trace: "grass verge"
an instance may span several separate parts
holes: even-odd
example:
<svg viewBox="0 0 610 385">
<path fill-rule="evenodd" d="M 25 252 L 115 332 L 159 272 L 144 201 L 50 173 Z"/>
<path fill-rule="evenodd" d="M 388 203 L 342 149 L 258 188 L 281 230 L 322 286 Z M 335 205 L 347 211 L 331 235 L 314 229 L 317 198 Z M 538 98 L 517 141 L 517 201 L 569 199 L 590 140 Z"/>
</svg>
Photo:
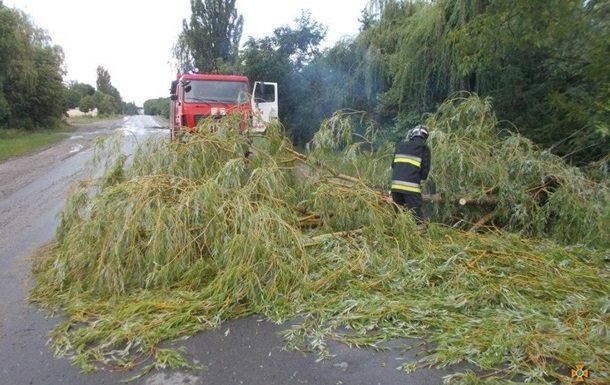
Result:
<svg viewBox="0 0 610 385">
<path fill-rule="evenodd" d="M 31 153 L 35 152 L 50 146 L 58 142 L 67 137 L 70 130 L 70 127 L 65 127 L 60 130 L 53 130 L 27 131 L 14 129 L 4 130 L 0 130 L 0 162 L 16 157 L 22 156 Z"/>
</svg>

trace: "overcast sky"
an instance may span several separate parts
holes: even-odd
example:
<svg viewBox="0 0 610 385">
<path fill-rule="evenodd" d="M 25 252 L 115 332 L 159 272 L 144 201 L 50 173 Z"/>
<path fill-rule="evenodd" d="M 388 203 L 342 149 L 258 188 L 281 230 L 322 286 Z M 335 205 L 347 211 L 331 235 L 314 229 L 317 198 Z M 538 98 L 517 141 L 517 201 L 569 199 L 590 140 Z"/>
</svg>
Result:
<svg viewBox="0 0 610 385">
<path fill-rule="evenodd" d="M 110 71 L 113 85 L 120 91 L 124 101 L 135 101 L 139 106 L 147 99 L 167 95 L 170 82 L 176 71 L 172 64 L 171 48 L 181 30 L 182 19 L 190 17 L 190 0 L 3 0 L 6 6 L 19 8 L 29 14 L 37 26 L 47 30 L 54 43 L 60 45 L 64 49 L 67 72 L 66 78 L 95 85 L 97 65 L 101 65 Z M 303 9 L 310 9 L 314 20 L 321 22 L 329 28 L 324 46 L 330 46 L 342 36 L 356 34 L 358 30 L 358 17 L 369 0 L 237 0 L 237 9 L 244 17 L 242 44 L 249 35 L 258 38 L 269 35 L 276 27 L 292 23 Z"/>
</svg>

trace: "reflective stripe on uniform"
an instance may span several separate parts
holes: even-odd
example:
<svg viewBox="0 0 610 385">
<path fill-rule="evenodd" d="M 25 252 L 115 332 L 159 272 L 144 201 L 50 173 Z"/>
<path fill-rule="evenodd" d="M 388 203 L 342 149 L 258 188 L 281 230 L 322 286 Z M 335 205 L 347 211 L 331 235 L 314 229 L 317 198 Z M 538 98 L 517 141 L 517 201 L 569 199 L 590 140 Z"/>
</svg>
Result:
<svg viewBox="0 0 610 385">
<path fill-rule="evenodd" d="M 415 156 L 400 154 L 396 154 L 395 158 L 394 159 L 394 163 L 406 163 L 411 164 L 417 167 L 421 167 L 421 158 Z"/>
<path fill-rule="evenodd" d="M 422 159 L 419 157 L 413 155 L 409 155 L 405 154 L 397 153 L 396 156 L 399 157 L 409 158 L 414 160 L 418 162 L 421 162 Z"/>
<path fill-rule="evenodd" d="M 411 192 L 421 193 L 421 187 L 418 183 L 414 183 L 395 180 L 393 181 L 392 182 L 391 189 L 393 190 L 397 190 Z"/>
</svg>

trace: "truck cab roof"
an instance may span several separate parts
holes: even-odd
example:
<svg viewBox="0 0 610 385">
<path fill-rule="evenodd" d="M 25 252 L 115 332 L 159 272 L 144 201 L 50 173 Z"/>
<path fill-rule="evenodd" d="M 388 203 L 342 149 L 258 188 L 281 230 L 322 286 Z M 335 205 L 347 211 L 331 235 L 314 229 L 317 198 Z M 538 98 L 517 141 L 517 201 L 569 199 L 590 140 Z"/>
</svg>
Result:
<svg viewBox="0 0 610 385">
<path fill-rule="evenodd" d="M 249 83 L 247 76 L 233 75 L 207 74 L 183 74 L 178 76 L 179 80 L 202 80 L 225 81 L 231 81 L 244 82 Z"/>
</svg>

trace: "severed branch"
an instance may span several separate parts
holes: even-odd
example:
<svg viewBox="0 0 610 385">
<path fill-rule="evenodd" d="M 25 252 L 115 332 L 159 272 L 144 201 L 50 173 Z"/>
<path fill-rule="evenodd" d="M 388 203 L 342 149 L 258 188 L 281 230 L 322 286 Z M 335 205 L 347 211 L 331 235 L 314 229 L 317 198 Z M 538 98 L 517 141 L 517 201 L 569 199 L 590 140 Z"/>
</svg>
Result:
<svg viewBox="0 0 610 385">
<path fill-rule="evenodd" d="M 343 174 L 322 163 L 316 163 L 313 166 L 307 156 L 289 148 L 286 150 L 300 160 L 306 163 L 310 167 L 314 168 L 317 166 L 323 169 L 332 175 L 332 177 L 341 180 L 360 185 L 367 186 L 366 182 L 358 178 Z M 467 197 L 451 200 L 450 203 L 462 206 L 477 206 L 494 207 L 499 201 L 497 196 L 491 195 L 483 198 L 477 199 Z M 439 203 L 444 202 L 448 199 L 439 194 L 423 194 L 422 197 L 424 203 Z M 378 195 L 379 199 L 388 203 L 394 204 L 392 199 L 386 193 L 375 191 L 375 194 Z"/>
<path fill-rule="evenodd" d="M 475 224 L 467 231 L 472 233 L 476 232 L 479 228 L 483 226 L 492 219 L 493 219 L 493 211 L 492 211 L 483 216 L 480 220 L 475 223 Z"/>
</svg>

